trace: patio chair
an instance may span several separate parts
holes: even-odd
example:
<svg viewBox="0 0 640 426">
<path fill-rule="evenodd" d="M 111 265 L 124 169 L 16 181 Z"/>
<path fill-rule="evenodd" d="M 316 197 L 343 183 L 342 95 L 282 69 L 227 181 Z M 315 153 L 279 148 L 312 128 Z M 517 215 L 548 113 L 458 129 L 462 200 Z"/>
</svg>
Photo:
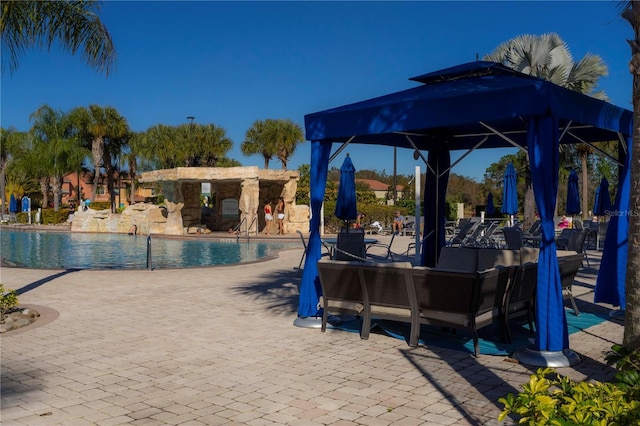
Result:
<svg viewBox="0 0 640 426">
<path fill-rule="evenodd" d="M 364 242 L 365 234 L 364 232 L 342 232 L 337 235 L 336 247 L 334 249 L 334 260 L 351 261 L 357 260 L 362 261 L 366 261 L 366 254 Z"/>
<path fill-rule="evenodd" d="M 523 237 L 522 232 L 519 228 L 513 227 L 504 227 L 502 230 L 505 242 L 506 248 L 512 250 L 518 250 L 523 247 Z"/>
<path fill-rule="evenodd" d="M 319 260 L 317 264 L 320 283 L 322 291 L 322 296 L 320 297 L 319 304 L 323 311 L 321 331 L 325 332 L 328 320 L 329 312 L 348 313 L 356 315 L 362 314 L 364 307 L 364 298 L 361 287 L 357 270 L 358 262 L 339 261 L 331 260 L 325 258 Z"/>
<path fill-rule="evenodd" d="M 514 273 L 505 293 L 504 304 L 502 310 L 503 324 L 503 332 L 505 333 L 508 342 L 512 341 L 510 326 L 511 319 L 526 315 L 530 332 L 533 333 L 534 329 L 534 307 L 537 284 L 538 264 L 530 262 L 523 265 Z"/>
<path fill-rule="evenodd" d="M 569 299 L 576 316 L 581 315 L 572 293 L 572 286 L 579 269 L 582 266 L 583 256 L 577 253 L 576 255 L 565 256 L 558 258 L 562 290 L 564 299 Z"/>
<path fill-rule="evenodd" d="M 477 238 L 477 244 L 479 247 L 490 248 L 499 248 L 500 244 L 498 240 L 495 236 L 495 234 L 499 226 L 498 222 L 493 221 L 486 226 L 483 233 Z"/>
<path fill-rule="evenodd" d="M 415 216 L 406 216 L 402 230 L 402 234 L 405 236 L 414 236 L 416 231 L 415 226 Z"/>
<path fill-rule="evenodd" d="M 446 245 L 448 246 L 461 245 L 463 241 L 474 225 L 475 222 L 467 221 L 460 227 L 457 234 L 451 238 L 449 240 Z"/>
<path fill-rule="evenodd" d="M 478 330 L 495 322 L 499 322 L 501 317 L 500 310 L 512 268 L 500 267 L 480 272 L 461 272 L 440 270 L 423 267 L 414 267 L 413 272 L 413 278 L 416 291 L 421 323 L 436 325 L 458 329 L 469 329 L 472 334 L 475 356 L 479 357 L 479 341 Z"/>
<path fill-rule="evenodd" d="M 460 246 L 467 247 L 479 247 L 481 243 L 482 236 L 487 229 L 488 225 L 478 222 L 472 229 L 472 231 L 466 236 Z"/>
<path fill-rule="evenodd" d="M 299 263 L 298 270 L 298 274 L 300 274 L 303 269 L 302 266 L 308 250 L 307 242 L 304 237 L 304 236 L 300 230 L 296 230 L 300 237 L 304 248 L 304 250 Z M 328 251 L 327 253 L 322 253 L 322 256 L 327 256 L 330 254 L 328 248 L 323 243 L 323 245 Z"/>
<path fill-rule="evenodd" d="M 388 244 L 380 243 L 375 243 L 369 244 L 366 248 L 365 252 L 367 257 L 371 257 L 380 260 L 386 260 L 390 258 L 394 262 L 393 253 L 391 250 L 392 245 L 396 235 L 397 235 L 397 232 L 394 232 L 389 243 Z M 385 255 L 378 255 L 370 254 L 369 251 L 372 248 L 381 248 L 386 250 Z"/>
<path fill-rule="evenodd" d="M 541 225 L 541 220 L 537 220 L 533 222 L 533 223 L 527 231 L 523 232 L 524 235 L 531 236 L 540 235 L 542 230 Z"/>
<path fill-rule="evenodd" d="M 558 250 L 562 250 L 573 251 L 581 255 L 583 261 L 586 260 L 588 269 L 590 270 L 590 264 L 586 249 L 586 241 L 589 231 L 584 229 L 582 230 L 574 230 L 566 241 L 557 241 L 556 244 Z"/>
<path fill-rule="evenodd" d="M 606 238 L 607 230 L 608 226 L 608 222 L 603 222 L 605 223 L 598 223 L 596 242 L 596 251 L 599 251 L 604 250 L 604 246 Z"/>
<path fill-rule="evenodd" d="M 415 289 L 413 285 L 412 266 L 410 262 L 397 262 L 399 263 L 375 264 L 365 264 L 358 267 L 359 276 L 364 296 L 364 315 L 361 335 L 363 339 L 368 339 L 372 318 L 407 322 L 411 324 L 408 346 L 417 346 L 420 332 L 420 328 Z"/>
<path fill-rule="evenodd" d="M 557 236 L 555 240 L 557 248 L 558 247 L 566 247 L 567 244 L 572 235 L 578 232 L 580 232 L 574 229 L 564 229 L 559 233 L 561 234 Z"/>
</svg>

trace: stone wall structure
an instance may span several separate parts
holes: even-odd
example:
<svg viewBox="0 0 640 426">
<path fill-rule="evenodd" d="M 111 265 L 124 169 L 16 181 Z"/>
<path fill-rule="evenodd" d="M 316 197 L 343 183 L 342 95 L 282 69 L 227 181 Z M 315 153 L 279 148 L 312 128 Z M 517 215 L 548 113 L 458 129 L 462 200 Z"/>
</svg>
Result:
<svg viewBox="0 0 640 426">
<path fill-rule="evenodd" d="M 161 186 L 165 201 L 167 215 L 162 234 L 173 235 L 181 235 L 199 230 L 225 231 L 240 225 L 240 233 L 256 233 L 264 229 L 265 223 L 263 209 L 265 203 L 269 200 L 274 208 L 280 196 L 285 200 L 285 232 L 293 232 L 297 230 L 309 232 L 310 211 L 308 206 L 296 206 L 295 201 L 299 172 L 290 170 L 271 170 L 254 167 L 209 168 L 201 167 L 180 167 L 172 169 L 143 172 L 139 181 L 143 183 L 157 183 Z M 215 209 L 202 209 L 200 199 L 202 183 L 210 183 Z M 238 212 L 223 211 L 223 200 L 237 200 Z"/>
</svg>

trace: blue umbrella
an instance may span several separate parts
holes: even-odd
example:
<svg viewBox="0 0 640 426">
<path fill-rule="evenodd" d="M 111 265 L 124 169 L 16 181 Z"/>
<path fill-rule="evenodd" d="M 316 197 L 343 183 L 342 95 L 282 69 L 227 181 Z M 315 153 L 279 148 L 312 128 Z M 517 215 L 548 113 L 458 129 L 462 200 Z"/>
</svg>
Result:
<svg viewBox="0 0 640 426">
<path fill-rule="evenodd" d="M 13 193 L 10 197 L 9 212 L 12 213 L 17 213 L 18 211 L 17 201 Z"/>
<path fill-rule="evenodd" d="M 347 155 L 340 169 L 341 174 L 337 200 L 336 201 L 335 216 L 345 221 L 356 219 L 357 217 L 356 193 L 355 186 L 355 168 L 348 154 Z"/>
<path fill-rule="evenodd" d="M 513 215 L 518 212 L 518 207 L 516 179 L 517 178 L 515 169 L 512 163 L 508 163 L 504 176 L 503 187 L 503 202 L 501 208 L 501 212 L 511 216 L 511 226 L 513 226 Z"/>
<path fill-rule="evenodd" d="M 578 178 L 577 173 L 573 170 L 571 170 L 568 181 L 567 191 L 566 210 L 566 215 L 577 215 L 581 213 L 580 198 L 578 184 Z"/>
<path fill-rule="evenodd" d="M 493 216 L 495 213 L 495 208 L 494 204 L 493 197 L 492 193 L 489 193 L 487 198 L 486 209 L 486 214 L 489 216 Z"/>
<path fill-rule="evenodd" d="M 593 210 L 593 214 L 597 216 L 603 216 L 609 213 L 612 209 L 611 201 L 609 193 L 609 184 L 606 178 L 603 177 L 599 186 L 596 191 Z"/>
</svg>

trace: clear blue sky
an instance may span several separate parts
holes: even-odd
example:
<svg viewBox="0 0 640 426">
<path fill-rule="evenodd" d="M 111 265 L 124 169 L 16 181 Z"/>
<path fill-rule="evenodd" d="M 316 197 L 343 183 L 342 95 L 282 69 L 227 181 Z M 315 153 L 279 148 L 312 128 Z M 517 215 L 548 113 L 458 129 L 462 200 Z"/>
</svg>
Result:
<svg viewBox="0 0 640 426">
<path fill-rule="evenodd" d="M 589 52 L 600 55 L 609 67 L 609 75 L 600 83 L 615 105 L 631 109 L 631 78 L 627 65 L 631 52 L 625 40 L 634 37 L 631 28 L 620 16 L 620 1 L 524 2 L 459 2 L 305 2 L 121 1 L 104 2 L 100 15 L 113 38 L 118 54 L 116 71 L 108 78 L 88 67 L 80 56 L 72 56 L 55 49 L 51 52 L 29 51 L 15 73 L 2 73 L 0 125 L 24 131 L 30 127 L 29 115 L 44 103 L 64 111 L 91 104 L 115 107 L 128 121 L 132 130 L 143 131 L 156 124 L 178 125 L 187 122 L 186 116 L 196 116 L 195 123 L 222 126 L 235 144 L 228 155 L 246 166 L 264 164 L 261 156 L 245 156 L 239 151 L 246 131 L 256 119 L 289 118 L 304 128 L 303 115 L 413 87 L 408 78 L 480 58 L 504 41 L 518 35 L 556 32 L 567 42 L 576 61 Z M 357 169 L 374 169 L 393 174 L 393 148 L 350 145 L 343 153 L 350 153 Z M 512 149 L 478 151 L 461 162 L 453 172 L 481 180 L 487 167 Z M 398 150 L 397 173 L 412 174 L 416 165 L 425 166 L 413 160 L 411 150 Z M 299 146 L 288 166 L 292 169 L 311 161 L 308 141 Z M 342 155 L 330 166 L 341 167 Z M 275 159 L 269 167 L 280 168 L 281 164 Z"/>
</svg>

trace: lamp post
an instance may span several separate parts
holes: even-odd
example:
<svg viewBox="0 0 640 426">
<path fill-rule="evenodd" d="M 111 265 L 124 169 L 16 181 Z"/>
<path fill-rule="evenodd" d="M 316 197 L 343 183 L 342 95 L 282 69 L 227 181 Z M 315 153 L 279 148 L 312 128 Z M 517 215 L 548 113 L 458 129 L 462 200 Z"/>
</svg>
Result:
<svg viewBox="0 0 640 426">
<path fill-rule="evenodd" d="M 193 122 L 195 118 L 194 116 L 188 116 L 186 117 L 189 122 L 189 144 L 193 143 L 192 142 L 192 138 Z M 193 166 L 191 158 L 190 160 L 189 158 L 187 166 Z"/>
</svg>

